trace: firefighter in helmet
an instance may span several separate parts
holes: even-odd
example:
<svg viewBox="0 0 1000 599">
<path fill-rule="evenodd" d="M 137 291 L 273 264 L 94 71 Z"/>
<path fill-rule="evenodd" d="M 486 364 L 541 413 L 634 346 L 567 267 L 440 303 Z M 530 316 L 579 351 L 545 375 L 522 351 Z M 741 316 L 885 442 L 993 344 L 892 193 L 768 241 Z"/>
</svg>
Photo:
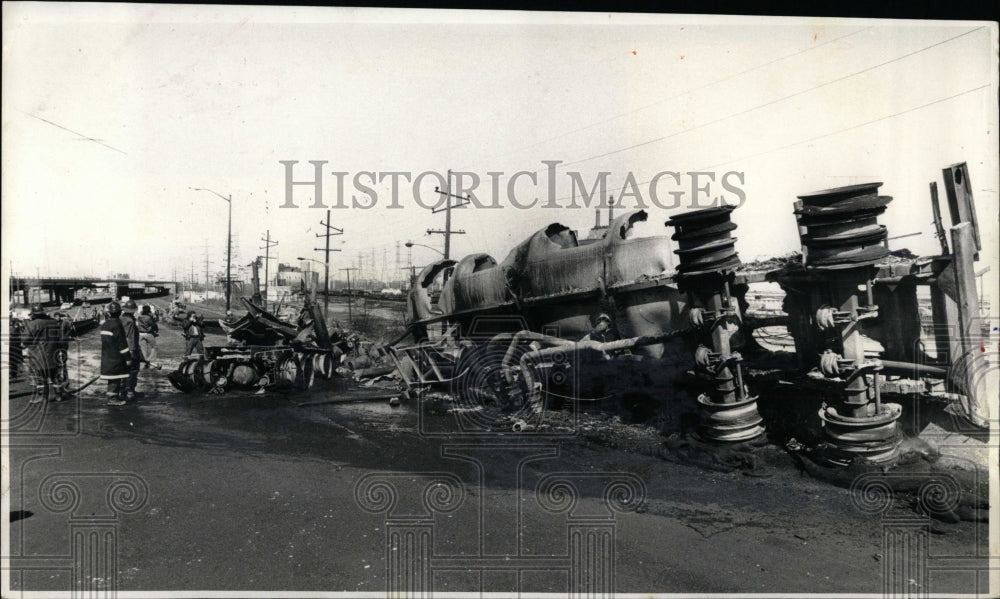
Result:
<svg viewBox="0 0 1000 599">
<path fill-rule="evenodd" d="M 140 343 L 140 335 L 135 314 L 138 308 L 135 300 L 129 299 L 122 304 L 122 314 L 120 318 L 124 331 L 129 350 L 129 376 L 126 383 L 126 400 L 134 400 L 138 376 L 141 366 L 145 360 L 142 353 Z"/>
<path fill-rule="evenodd" d="M 122 307 L 118 301 L 111 301 L 106 308 L 107 317 L 100 326 L 101 342 L 101 371 L 100 378 L 107 381 L 106 397 L 108 406 L 120 406 L 126 404 L 127 384 L 131 367 L 131 354 L 125 331 L 121 321 Z"/>
<path fill-rule="evenodd" d="M 66 393 L 68 350 L 69 341 L 73 337 L 68 323 L 51 318 L 44 310 L 40 304 L 34 304 L 30 311 L 30 318 L 24 326 L 22 340 L 27 353 L 29 371 L 34 387 L 34 393 L 30 402 L 37 403 L 48 400 L 59 401 L 70 398 L 72 394 Z"/>
</svg>

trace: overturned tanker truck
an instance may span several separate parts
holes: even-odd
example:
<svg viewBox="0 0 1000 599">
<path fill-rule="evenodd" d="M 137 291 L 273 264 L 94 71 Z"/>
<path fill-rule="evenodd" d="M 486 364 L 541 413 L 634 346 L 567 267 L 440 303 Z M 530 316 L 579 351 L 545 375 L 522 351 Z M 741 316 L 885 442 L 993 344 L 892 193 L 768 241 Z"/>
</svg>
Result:
<svg viewBox="0 0 1000 599">
<path fill-rule="evenodd" d="M 974 262 L 980 243 L 966 164 L 942 169 L 952 218 L 951 249 L 948 245 L 933 183 L 931 195 L 943 254 L 926 258 L 888 250 L 888 230 L 877 221 L 893 198 L 877 194 L 881 182 L 805 194 L 790 208 L 799 232 L 801 257 L 754 266 L 740 263 L 731 206 L 680 213 L 665 223 L 673 235 L 634 236 L 635 225 L 648 219 L 645 211 L 633 211 L 615 218 L 598 238 L 581 239 L 565 225 L 551 224 L 515 247 L 501 263 L 484 253 L 432 263 L 415 278 L 408 297 L 408 330 L 414 342 L 386 347 L 410 397 L 437 386 L 470 408 L 490 404 L 532 415 L 561 402 L 601 399 L 615 383 L 637 376 L 647 383 L 694 376 L 700 422 L 696 435 L 713 442 L 742 442 L 758 438 L 765 430 L 742 352 L 760 354 L 753 332 L 759 327 L 784 326 L 794 342 L 797 365 L 780 374 L 793 385 L 819 383 L 809 391 L 824 400 L 815 423 L 822 429 L 823 460 L 832 466 L 847 465 L 856 460 L 884 464 L 897 460 L 902 439 L 902 405 L 886 401 L 886 393 L 949 404 L 971 427 L 986 427 L 991 411 L 987 398 L 995 396 L 995 357 L 982 353 L 996 344 L 986 339 L 976 291 Z M 747 293 L 750 283 L 775 282 L 786 293 L 781 314 L 748 313 Z M 934 322 L 922 323 L 916 288 L 929 286 Z M 668 390 L 658 400 L 672 400 Z"/>
<path fill-rule="evenodd" d="M 494 402 L 507 409 L 537 412 L 554 403 L 600 399 L 608 393 L 607 381 L 640 372 L 644 377 L 662 380 L 695 366 L 709 387 L 699 401 L 709 416 L 702 433 L 711 439 L 748 440 L 764 432 L 754 398 L 743 381 L 738 350 L 743 297 L 748 287 L 735 277 L 739 263 L 730 215 L 734 208 L 728 206 L 692 212 L 675 218 L 676 234 L 635 237 L 635 226 L 648 218 L 646 211 L 632 211 L 614 218 L 600 239 L 581 239 L 565 225 L 551 224 L 514 248 L 501 264 L 486 254 L 469 255 L 459 261 L 443 260 L 424 268 L 410 290 L 408 308 L 409 327 L 416 345 L 390 347 L 390 354 L 410 392 L 432 385 L 448 385 L 455 397 L 472 405 Z M 431 290 L 444 278 L 436 308 L 431 302 Z M 678 254 L 680 265 L 674 268 L 673 253 Z"/>
</svg>

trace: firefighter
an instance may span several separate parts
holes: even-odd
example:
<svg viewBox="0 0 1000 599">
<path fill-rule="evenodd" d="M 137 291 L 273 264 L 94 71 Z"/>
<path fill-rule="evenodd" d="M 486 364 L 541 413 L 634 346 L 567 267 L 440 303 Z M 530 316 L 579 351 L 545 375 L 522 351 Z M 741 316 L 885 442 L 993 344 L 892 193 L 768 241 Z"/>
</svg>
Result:
<svg viewBox="0 0 1000 599">
<path fill-rule="evenodd" d="M 126 384 L 126 400 L 134 400 L 139 371 L 144 360 L 140 344 L 140 334 L 135 314 L 137 310 L 137 304 L 129 298 L 122 306 L 122 314 L 120 318 L 125 334 L 129 350 L 130 361 L 129 374 Z"/>
<path fill-rule="evenodd" d="M 144 367 L 151 367 L 159 369 L 163 366 L 155 362 L 157 352 L 156 339 L 159 333 L 158 325 L 155 317 L 152 312 L 151 308 L 148 304 L 142 306 L 141 313 L 136 319 L 136 323 L 138 328 L 140 344 L 143 356 Z"/>
<path fill-rule="evenodd" d="M 201 356 L 204 352 L 203 342 L 204 336 L 202 322 L 196 315 L 194 311 L 189 311 L 187 320 L 184 324 L 184 337 L 187 341 L 186 346 L 185 356 Z"/>
<path fill-rule="evenodd" d="M 67 399 L 71 398 L 73 394 L 65 390 L 69 380 L 68 371 L 68 357 L 69 341 L 76 339 L 77 335 L 76 329 L 70 316 L 62 311 L 56 314 L 60 324 L 60 339 L 57 350 L 57 369 L 56 374 L 62 399 Z"/>
<path fill-rule="evenodd" d="M 35 391 L 30 403 L 39 403 L 46 400 L 59 401 L 73 397 L 65 391 L 68 348 L 71 332 L 68 325 L 47 315 L 40 304 L 34 304 L 31 309 L 29 321 L 24 325 L 22 341 L 27 353 L 29 371 Z"/>
<path fill-rule="evenodd" d="M 23 344 L 24 322 L 13 313 L 12 311 L 9 318 L 10 326 L 10 335 L 9 350 L 10 354 L 9 363 L 9 375 L 12 380 L 17 378 L 20 374 L 24 359 Z"/>
<path fill-rule="evenodd" d="M 116 301 L 111 301 L 106 308 L 107 317 L 100 326 L 100 330 L 102 345 L 100 378 L 107 381 L 106 397 L 108 406 L 120 406 L 126 403 L 125 398 L 127 393 L 126 386 L 131 366 L 131 355 L 125 331 L 120 318 L 122 311 L 122 306 Z"/>
</svg>

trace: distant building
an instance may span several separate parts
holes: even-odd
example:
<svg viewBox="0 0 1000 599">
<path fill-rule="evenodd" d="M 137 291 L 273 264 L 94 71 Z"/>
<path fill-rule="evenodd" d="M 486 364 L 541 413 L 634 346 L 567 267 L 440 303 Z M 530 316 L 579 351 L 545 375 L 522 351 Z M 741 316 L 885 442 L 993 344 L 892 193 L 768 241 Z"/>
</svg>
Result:
<svg viewBox="0 0 1000 599">
<path fill-rule="evenodd" d="M 298 286 L 274 285 L 272 284 L 267 287 L 267 295 L 266 300 L 269 302 L 277 302 L 282 300 L 289 301 L 293 291 L 294 291 L 300 288 Z"/>
<path fill-rule="evenodd" d="M 276 286 L 288 287 L 298 289 L 304 288 L 308 290 L 317 289 L 319 282 L 319 275 L 318 271 L 308 270 L 304 270 L 300 267 L 279 263 L 274 282 Z"/>
</svg>

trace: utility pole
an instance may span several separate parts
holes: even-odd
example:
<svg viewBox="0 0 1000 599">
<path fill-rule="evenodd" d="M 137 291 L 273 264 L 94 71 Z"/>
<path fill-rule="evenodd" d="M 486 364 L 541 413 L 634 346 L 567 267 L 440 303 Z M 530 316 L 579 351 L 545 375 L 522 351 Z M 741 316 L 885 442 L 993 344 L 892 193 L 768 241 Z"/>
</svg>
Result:
<svg viewBox="0 0 1000 599">
<path fill-rule="evenodd" d="M 352 296 L 350 280 L 350 272 L 353 270 L 360 270 L 357 268 L 347 267 L 347 268 L 338 269 L 342 271 L 346 271 L 347 275 L 347 282 L 348 304 L 348 311 L 349 327 L 353 326 L 352 307 Z"/>
<path fill-rule="evenodd" d="M 323 251 L 325 254 L 325 270 L 324 285 L 325 289 L 324 298 L 324 320 L 328 312 L 329 296 L 329 262 L 330 252 L 335 251 L 342 251 L 339 249 L 330 249 L 330 236 L 343 235 L 343 229 L 334 227 L 330 224 L 331 218 L 331 210 L 327 209 L 326 222 L 320 221 L 320 224 L 325 227 L 326 231 L 322 234 L 316 234 L 316 237 L 325 237 L 325 248 L 314 248 L 314 251 Z"/>
<path fill-rule="evenodd" d="M 379 275 L 379 280 L 384 286 L 387 275 L 387 248 L 383 247 L 383 252 L 381 268 Z"/>
<path fill-rule="evenodd" d="M 266 232 L 266 237 L 260 240 L 265 242 L 265 246 L 259 248 L 265 250 L 265 273 L 263 303 L 266 310 L 267 307 L 267 290 L 269 274 L 269 252 L 270 248 L 278 245 L 278 241 L 271 241 L 269 228 Z"/>
<path fill-rule="evenodd" d="M 252 288 L 251 299 L 262 302 L 260 294 L 259 266 L 262 258 L 261 256 L 256 256 L 253 262 L 248 265 L 251 267 L 251 275 L 252 277 L 251 282 Z"/>
<path fill-rule="evenodd" d="M 231 235 L 228 241 L 227 262 L 227 291 L 230 297 L 232 293 L 233 282 L 238 283 L 238 293 L 243 296 L 244 290 L 244 280 L 240 273 L 244 270 L 240 268 L 239 241 L 239 234 L 237 233 Z M 232 273 L 232 265 L 236 264 L 236 272 Z M 227 306 L 231 305 L 231 300 L 227 300 Z M 227 311 L 231 308 L 227 307 Z"/>
<path fill-rule="evenodd" d="M 443 211 L 446 213 L 445 230 L 428 229 L 426 234 L 440 234 L 444 235 L 444 259 L 450 259 L 450 240 L 452 235 L 465 234 L 464 230 L 453 231 L 451 228 L 451 210 L 465 205 L 471 202 L 471 197 L 468 193 L 465 197 L 450 193 L 452 171 L 449 168 L 446 189 L 443 191 L 435 186 L 435 191 L 445 197 L 445 204 L 444 208 L 437 208 L 432 210 L 432 214 L 436 214 Z M 459 202 L 452 204 L 452 198 L 457 198 Z"/>
<path fill-rule="evenodd" d="M 228 211 L 227 234 L 227 257 L 226 280 L 226 309 L 228 314 L 231 308 L 231 296 L 232 276 L 231 272 L 232 254 L 232 199 L 231 194 L 227 198 Z"/>
<path fill-rule="evenodd" d="M 408 278 L 409 288 L 412 288 L 415 282 L 417 276 L 414 265 L 411 265 L 407 267 L 402 267 L 399 269 L 408 272 Z M 407 289 L 403 291 L 408 291 Z"/>
<path fill-rule="evenodd" d="M 207 298 L 207 292 L 209 291 L 210 283 L 210 271 L 209 248 L 207 240 L 205 242 L 205 278 L 206 300 Z"/>
</svg>

